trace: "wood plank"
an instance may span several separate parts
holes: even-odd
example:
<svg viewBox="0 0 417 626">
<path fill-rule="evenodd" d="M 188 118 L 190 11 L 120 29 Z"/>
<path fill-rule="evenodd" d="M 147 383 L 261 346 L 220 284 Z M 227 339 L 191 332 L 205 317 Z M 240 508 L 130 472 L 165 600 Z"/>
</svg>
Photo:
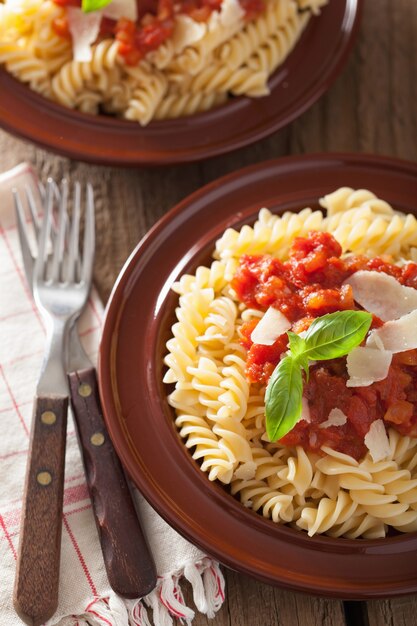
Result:
<svg viewBox="0 0 417 626">
<path fill-rule="evenodd" d="M 291 126 L 290 146 L 291 152 L 299 153 L 321 151 L 355 151 L 391 155 L 410 160 L 417 160 L 417 85 L 414 78 L 417 74 L 417 3 L 412 0 L 367 0 L 364 4 L 363 18 L 357 43 L 346 67 L 329 91 L 315 105 Z"/>
<path fill-rule="evenodd" d="M 417 596 L 411 596 L 393 600 L 387 600 L 373 601 L 367 603 L 369 626 L 414 626 L 417 622 Z"/>
<path fill-rule="evenodd" d="M 248 576 L 224 568 L 226 583 L 226 601 L 214 619 L 215 626 L 345 626 L 343 603 L 336 600 L 330 600 L 287 591 L 264 584 Z M 193 622 L 193 626 L 209 626 L 214 622 L 199 614 Z M 185 599 L 189 606 L 193 606 L 191 589 L 187 584 L 184 590 Z"/>
</svg>

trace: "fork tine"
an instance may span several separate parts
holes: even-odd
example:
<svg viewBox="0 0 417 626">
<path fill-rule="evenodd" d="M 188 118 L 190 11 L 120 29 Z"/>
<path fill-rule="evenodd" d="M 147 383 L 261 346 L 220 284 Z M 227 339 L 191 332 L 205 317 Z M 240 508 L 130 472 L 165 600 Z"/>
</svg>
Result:
<svg viewBox="0 0 417 626">
<path fill-rule="evenodd" d="M 48 252 L 47 247 L 50 239 L 52 218 L 53 196 L 53 187 L 48 180 L 47 191 L 47 196 L 45 212 L 38 240 L 38 253 L 36 259 L 34 271 L 34 280 L 40 280 L 46 276 L 46 271 Z"/>
<path fill-rule="evenodd" d="M 86 203 L 85 223 L 83 249 L 83 258 L 81 276 L 81 281 L 88 283 L 91 281 L 94 257 L 95 241 L 95 229 L 94 206 L 94 199 L 93 188 L 89 182 L 86 189 L 87 202 Z"/>
<path fill-rule="evenodd" d="M 28 282 L 32 289 L 33 277 L 33 267 L 35 259 L 31 251 L 27 231 L 25 213 L 18 193 L 16 189 L 13 189 L 13 195 L 16 215 L 18 232 L 21 248 L 24 267 Z"/>
<path fill-rule="evenodd" d="M 79 256 L 79 233 L 80 215 L 81 193 L 81 187 L 79 182 L 77 181 L 74 188 L 74 202 L 71 227 L 70 231 L 68 263 L 67 268 L 67 281 L 72 282 L 76 281 L 76 272 L 77 260 Z"/>
<path fill-rule="evenodd" d="M 45 185 L 40 181 L 38 181 L 38 189 L 40 197 L 41 197 L 42 205 L 44 205 L 46 196 L 46 192 Z"/>
<path fill-rule="evenodd" d="M 39 237 L 40 229 L 40 219 L 39 219 L 37 206 L 34 198 L 33 193 L 31 186 L 27 184 L 25 187 L 25 191 L 27 200 L 36 237 L 37 238 Z"/>
<path fill-rule="evenodd" d="M 55 234 L 55 240 L 53 248 L 53 257 L 52 262 L 51 277 L 53 281 L 58 281 L 60 277 L 60 271 L 62 267 L 65 244 L 65 240 L 67 228 L 67 211 L 68 189 L 67 181 L 63 180 L 60 194 L 59 203 L 58 221 Z"/>
</svg>

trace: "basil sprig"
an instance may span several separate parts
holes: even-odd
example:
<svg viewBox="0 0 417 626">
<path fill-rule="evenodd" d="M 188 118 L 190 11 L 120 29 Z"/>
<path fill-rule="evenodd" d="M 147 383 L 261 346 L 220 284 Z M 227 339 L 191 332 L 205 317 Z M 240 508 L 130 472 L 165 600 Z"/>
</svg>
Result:
<svg viewBox="0 0 417 626">
<path fill-rule="evenodd" d="M 304 369 L 308 381 L 308 361 L 328 360 L 344 356 L 363 341 L 371 325 L 372 317 L 369 312 L 347 310 L 328 314 L 315 319 L 303 338 L 289 331 L 289 352 L 279 363 L 272 374 L 267 386 L 265 398 L 266 412 L 266 429 L 269 440 L 273 442 L 285 436 L 295 425 L 301 416 L 303 383 L 302 374 Z"/>
<path fill-rule="evenodd" d="M 86 13 L 92 12 L 103 8 L 109 4 L 113 0 L 82 0 L 82 11 Z"/>
</svg>

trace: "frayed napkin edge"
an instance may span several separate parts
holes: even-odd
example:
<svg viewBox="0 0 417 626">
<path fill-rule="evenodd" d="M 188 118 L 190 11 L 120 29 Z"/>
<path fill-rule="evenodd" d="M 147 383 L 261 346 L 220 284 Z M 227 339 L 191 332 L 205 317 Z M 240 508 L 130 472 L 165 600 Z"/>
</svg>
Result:
<svg viewBox="0 0 417 626">
<path fill-rule="evenodd" d="M 113 626 L 173 626 L 175 619 L 187 626 L 191 626 L 195 615 L 195 610 L 188 606 L 185 601 L 181 585 L 186 580 L 190 583 L 192 590 L 195 607 L 201 613 L 212 619 L 223 604 L 225 597 L 225 580 L 218 563 L 209 557 L 205 557 L 199 561 L 188 561 L 181 569 L 159 577 L 155 589 L 145 597 L 134 600 L 123 599 L 112 591 L 106 597 L 94 597 L 87 604 L 83 613 L 78 615 L 56 616 L 47 622 L 44 626 L 58 626 L 63 619 L 68 626 Z M 148 614 L 149 608 L 152 613 L 152 620 Z"/>
</svg>

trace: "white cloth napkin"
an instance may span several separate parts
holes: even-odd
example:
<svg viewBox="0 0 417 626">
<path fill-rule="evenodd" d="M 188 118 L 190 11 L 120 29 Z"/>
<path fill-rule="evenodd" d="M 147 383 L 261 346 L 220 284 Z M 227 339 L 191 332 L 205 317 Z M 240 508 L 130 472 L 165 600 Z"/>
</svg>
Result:
<svg viewBox="0 0 417 626">
<path fill-rule="evenodd" d="M 158 583 L 156 590 L 141 600 L 124 601 L 111 590 L 107 579 L 71 416 L 69 416 L 66 459 L 63 522 L 58 611 L 46 626 L 99 626 L 169 626 L 175 617 L 190 625 L 196 611 L 185 605 L 179 582 L 183 576 L 190 581 L 197 610 L 212 618 L 224 600 L 224 579 L 217 564 L 181 537 L 165 523 L 136 491 L 143 524 L 157 565 Z M 23 624 L 13 609 L 12 598 L 19 533 L 20 514 L 34 393 L 44 351 L 44 324 L 33 302 L 25 278 L 21 257 L 11 191 L 14 186 L 23 191 L 25 184 L 30 184 L 37 195 L 37 178 L 28 164 L 22 164 L 0 176 L 0 417 L 1 421 L 0 456 L 0 625 L 17 626 Z M 97 355 L 103 308 L 94 292 L 79 326 L 86 351 L 94 361 Z"/>
</svg>

